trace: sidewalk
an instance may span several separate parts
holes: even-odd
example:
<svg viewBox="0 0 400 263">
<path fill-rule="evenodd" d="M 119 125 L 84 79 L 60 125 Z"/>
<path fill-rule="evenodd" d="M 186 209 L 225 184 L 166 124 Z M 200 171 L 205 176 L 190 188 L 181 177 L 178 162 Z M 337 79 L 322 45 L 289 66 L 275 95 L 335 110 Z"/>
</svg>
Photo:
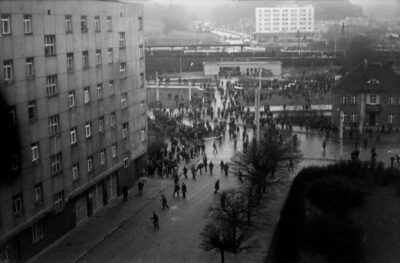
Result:
<svg viewBox="0 0 400 263">
<path fill-rule="evenodd" d="M 104 207 L 97 212 L 86 221 L 76 227 L 27 262 L 34 263 L 55 263 L 64 263 L 77 262 L 110 235 L 121 227 L 132 217 L 136 216 L 153 201 L 159 197 L 166 190 L 172 192 L 173 182 L 171 177 L 162 179 L 154 178 L 148 178 L 143 191 L 143 196 L 139 198 L 136 185 L 129 189 L 128 202 L 122 204 L 122 197 L 117 197 Z M 183 167 L 185 162 L 182 161 L 179 166 L 178 174 L 181 178 L 183 175 Z M 193 163 L 197 163 L 201 156 L 193 159 L 187 164 L 188 168 Z"/>
<path fill-rule="evenodd" d="M 96 213 L 85 222 L 75 228 L 32 259 L 28 262 L 59 262 L 76 262 L 105 239 L 109 235 L 119 228 L 124 225 L 129 218 L 135 216 L 151 202 L 156 198 L 171 185 L 171 181 L 167 179 L 157 179 L 149 178 L 144 188 L 144 193 L 142 197 L 137 196 L 136 187 L 129 190 L 128 202 L 122 204 L 122 198 L 118 197 L 111 201 L 112 202 Z"/>
</svg>

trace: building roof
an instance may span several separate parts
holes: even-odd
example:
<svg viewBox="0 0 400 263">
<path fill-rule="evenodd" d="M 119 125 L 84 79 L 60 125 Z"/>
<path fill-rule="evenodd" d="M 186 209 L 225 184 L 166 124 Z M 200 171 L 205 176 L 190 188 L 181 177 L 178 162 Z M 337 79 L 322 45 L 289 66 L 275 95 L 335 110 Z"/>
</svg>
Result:
<svg viewBox="0 0 400 263">
<path fill-rule="evenodd" d="M 334 84 L 333 88 L 333 92 L 342 91 L 369 92 L 367 91 L 384 92 L 393 92 L 400 93 L 400 76 L 391 67 L 380 64 L 372 64 L 364 63 L 358 67 L 358 68 L 346 75 L 340 80 Z"/>
<path fill-rule="evenodd" d="M 221 62 L 217 61 L 217 62 L 210 61 L 207 61 L 203 62 L 203 65 L 210 65 L 229 66 L 238 66 L 245 65 L 243 66 L 250 65 L 254 65 L 258 66 L 263 65 L 280 65 L 283 63 L 280 61 L 227 61 Z"/>
</svg>

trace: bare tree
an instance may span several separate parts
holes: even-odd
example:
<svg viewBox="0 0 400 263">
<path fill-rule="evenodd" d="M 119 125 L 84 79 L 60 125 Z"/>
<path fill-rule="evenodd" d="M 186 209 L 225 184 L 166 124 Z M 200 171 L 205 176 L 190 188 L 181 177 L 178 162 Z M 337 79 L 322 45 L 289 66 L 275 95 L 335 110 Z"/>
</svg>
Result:
<svg viewBox="0 0 400 263">
<path fill-rule="evenodd" d="M 229 228 L 227 224 L 220 221 L 218 222 L 213 222 L 206 225 L 201 233 L 202 241 L 200 247 L 206 251 L 216 250 L 220 251 L 221 263 L 225 263 L 225 251 L 229 250 L 231 246 L 231 239 L 229 231 Z"/>
<path fill-rule="evenodd" d="M 236 153 L 232 160 L 233 169 L 238 176 L 240 171 L 240 177 L 250 188 L 250 192 L 254 191 L 254 193 L 259 201 L 263 193 L 265 193 L 268 186 L 282 183 L 285 178 L 281 176 L 277 178 L 275 176 L 276 172 L 281 169 L 288 166 L 290 162 L 295 163 L 300 157 L 297 147 L 296 140 L 293 139 L 291 132 L 288 132 L 278 129 L 275 125 L 267 128 L 263 138 L 261 139 L 259 144 L 253 141 L 245 151 Z"/>
</svg>

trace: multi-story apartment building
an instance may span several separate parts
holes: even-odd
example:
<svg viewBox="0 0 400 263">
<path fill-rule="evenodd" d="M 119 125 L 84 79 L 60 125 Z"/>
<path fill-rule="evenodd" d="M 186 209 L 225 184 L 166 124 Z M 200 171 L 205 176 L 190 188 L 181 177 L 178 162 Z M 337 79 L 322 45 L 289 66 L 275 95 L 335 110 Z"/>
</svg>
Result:
<svg viewBox="0 0 400 263">
<path fill-rule="evenodd" d="M 310 35 L 314 32 L 314 9 L 313 5 L 301 6 L 292 5 L 294 6 L 279 6 L 261 7 L 255 8 L 255 35 L 259 38 L 269 38 L 273 37 L 294 38 L 299 36 L 300 33 L 302 38 L 305 34 Z"/>
<path fill-rule="evenodd" d="M 120 193 L 123 186 L 131 186 L 142 171 L 141 167 L 147 147 L 147 119 L 145 109 L 143 15 L 143 4 L 130 4 L 113 1 L 59 0 L 6 0 L 0 2 L 0 89 L 3 130 L 7 135 L 1 151 L 0 200 L 0 262 L 24 262 L 107 204 Z"/>
<path fill-rule="evenodd" d="M 340 123 L 340 115 L 343 111 L 343 122 L 345 130 L 353 129 L 362 132 L 368 129 L 377 130 L 386 129 L 384 130 L 399 128 L 400 120 L 400 76 L 388 65 L 365 63 L 352 72 L 348 74 L 336 83 L 333 89 L 333 101 L 332 114 L 333 122 L 338 128 Z"/>
</svg>

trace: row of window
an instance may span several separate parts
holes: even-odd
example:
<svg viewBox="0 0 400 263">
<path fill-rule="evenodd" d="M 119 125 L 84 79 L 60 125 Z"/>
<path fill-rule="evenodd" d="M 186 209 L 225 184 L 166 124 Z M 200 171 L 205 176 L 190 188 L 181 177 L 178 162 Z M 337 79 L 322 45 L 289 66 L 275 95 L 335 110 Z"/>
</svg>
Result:
<svg viewBox="0 0 400 263">
<path fill-rule="evenodd" d="M 358 115 L 354 112 L 349 114 L 344 113 L 343 122 L 357 123 L 358 119 Z M 387 123 L 390 124 L 394 124 L 395 117 L 394 114 L 390 113 L 387 117 Z M 340 114 L 339 117 L 340 119 Z"/>
<path fill-rule="evenodd" d="M 1 31 L 2 35 L 12 35 L 11 24 L 11 14 L 1 14 Z M 32 14 L 23 14 L 23 22 L 24 34 L 32 34 Z M 73 33 L 73 22 L 72 15 L 65 15 L 65 33 Z M 85 33 L 88 32 L 88 20 L 86 15 L 82 15 L 80 18 L 80 23 L 81 33 Z M 95 32 L 101 32 L 101 20 L 100 16 L 94 16 L 94 24 Z M 106 22 L 107 31 L 110 32 L 112 31 L 112 17 L 107 15 Z M 138 30 L 141 31 L 143 30 L 143 21 L 142 17 L 138 17 Z"/>
<path fill-rule="evenodd" d="M 4 60 L 3 63 L 3 75 L 4 81 L 9 82 L 14 81 L 14 64 L 13 60 Z M 35 67 L 34 58 L 30 57 L 25 59 L 25 73 L 26 79 L 30 79 L 34 78 L 35 74 Z M 75 63 L 74 60 L 74 53 L 67 53 L 66 58 L 67 72 L 73 72 Z M 88 51 L 82 51 L 82 69 L 89 69 L 89 56 Z M 95 56 L 96 60 L 96 67 L 102 66 L 102 61 L 101 50 L 96 50 Z M 121 61 L 119 71 L 120 71 L 120 75 L 125 76 L 127 69 L 127 63 Z M 107 50 L 107 61 L 109 64 L 113 63 L 113 49 L 111 48 Z M 55 88 L 56 75 L 47 77 L 46 84 L 47 85 L 49 81 Z M 140 52 L 140 58 L 143 59 L 143 48 L 142 44 L 139 48 Z"/>
<path fill-rule="evenodd" d="M 270 13 L 268 12 L 279 13 L 281 11 L 282 13 L 286 13 L 289 12 L 289 9 L 259 9 L 259 13 L 262 13 L 260 12 L 264 11 L 264 13 Z M 311 9 L 290 9 L 290 12 L 293 13 L 297 13 L 297 11 L 304 13 L 308 11 L 309 12 L 311 12 Z"/>
<path fill-rule="evenodd" d="M 261 25 L 258 29 L 258 30 L 271 31 L 279 31 L 296 30 L 310 30 L 312 29 L 311 27 L 305 28 L 307 27 L 289 27 L 291 28 L 287 27 L 261 27 Z"/>
<path fill-rule="evenodd" d="M 373 94 L 369 95 L 367 103 L 371 103 L 374 104 L 378 102 L 377 98 L 377 94 Z M 391 105 L 395 105 L 396 103 L 396 98 L 393 96 L 389 96 L 388 99 L 388 104 Z M 347 104 L 347 97 L 346 95 L 342 95 L 340 99 L 340 104 Z M 356 97 L 356 95 L 351 95 L 350 98 L 350 104 L 357 104 Z M 400 103 L 400 96 L 399 98 L 399 105 Z"/>
</svg>

